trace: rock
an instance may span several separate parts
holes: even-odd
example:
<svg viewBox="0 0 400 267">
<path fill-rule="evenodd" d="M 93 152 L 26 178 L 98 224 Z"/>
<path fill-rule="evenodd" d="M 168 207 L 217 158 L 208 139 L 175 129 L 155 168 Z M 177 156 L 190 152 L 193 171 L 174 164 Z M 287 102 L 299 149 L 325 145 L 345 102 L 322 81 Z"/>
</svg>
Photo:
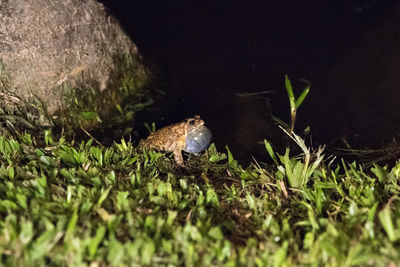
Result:
<svg viewBox="0 0 400 267">
<path fill-rule="evenodd" d="M 83 124 L 94 128 L 103 118 L 108 117 L 115 109 L 116 104 L 121 103 L 124 98 L 142 94 L 145 86 L 149 79 L 137 48 L 121 28 L 117 20 L 107 14 L 103 5 L 93 0 L 9 0 L 0 2 L 0 114 L 18 116 L 39 127 L 57 124 L 77 126 Z"/>
</svg>

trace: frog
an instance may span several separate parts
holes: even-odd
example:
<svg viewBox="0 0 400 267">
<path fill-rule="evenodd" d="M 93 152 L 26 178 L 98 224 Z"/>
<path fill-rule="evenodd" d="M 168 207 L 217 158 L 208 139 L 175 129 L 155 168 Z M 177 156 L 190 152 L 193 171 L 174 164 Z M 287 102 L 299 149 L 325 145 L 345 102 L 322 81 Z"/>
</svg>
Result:
<svg viewBox="0 0 400 267">
<path fill-rule="evenodd" d="M 145 139 L 139 142 L 139 149 L 152 149 L 167 152 L 172 152 L 176 163 L 181 167 L 185 167 L 182 152 L 183 151 L 194 154 L 204 151 L 210 144 L 211 140 L 211 131 L 206 127 L 204 122 L 199 115 L 196 115 L 191 118 L 186 119 L 181 122 L 166 126 L 152 133 Z"/>
</svg>

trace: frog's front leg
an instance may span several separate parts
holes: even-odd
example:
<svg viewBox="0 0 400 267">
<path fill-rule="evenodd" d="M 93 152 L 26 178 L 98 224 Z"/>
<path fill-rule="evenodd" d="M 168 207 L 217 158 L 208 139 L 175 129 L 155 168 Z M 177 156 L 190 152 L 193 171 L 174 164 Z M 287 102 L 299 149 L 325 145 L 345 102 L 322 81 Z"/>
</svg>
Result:
<svg viewBox="0 0 400 267">
<path fill-rule="evenodd" d="M 185 167 L 183 158 L 182 151 L 184 149 L 186 142 L 186 133 L 184 134 L 180 134 L 180 136 L 175 140 L 173 149 L 172 150 L 176 162 L 179 166 L 184 167 Z"/>
<path fill-rule="evenodd" d="M 182 150 L 179 150 L 177 149 L 173 151 L 174 156 L 176 163 L 180 166 L 185 167 L 182 154 Z"/>
</svg>

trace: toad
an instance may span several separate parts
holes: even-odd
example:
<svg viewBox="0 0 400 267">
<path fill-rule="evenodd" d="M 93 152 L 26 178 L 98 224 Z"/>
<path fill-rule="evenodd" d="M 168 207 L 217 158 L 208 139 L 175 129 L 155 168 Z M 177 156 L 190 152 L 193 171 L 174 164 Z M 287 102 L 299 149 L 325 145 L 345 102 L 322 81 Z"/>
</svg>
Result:
<svg viewBox="0 0 400 267">
<path fill-rule="evenodd" d="M 173 152 L 175 160 L 177 164 L 184 167 L 184 163 L 182 154 L 182 150 L 189 153 L 198 153 L 206 149 L 209 145 L 211 141 L 211 132 L 208 128 L 204 126 L 204 122 L 199 115 L 195 115 L 193 118 L 189 118 L 181 122 L 167 126 L 150 134 L 145 140 L 141 140 L 139 144 L 139 149 L 153 149 L 168 152 Z"/>
</svg>

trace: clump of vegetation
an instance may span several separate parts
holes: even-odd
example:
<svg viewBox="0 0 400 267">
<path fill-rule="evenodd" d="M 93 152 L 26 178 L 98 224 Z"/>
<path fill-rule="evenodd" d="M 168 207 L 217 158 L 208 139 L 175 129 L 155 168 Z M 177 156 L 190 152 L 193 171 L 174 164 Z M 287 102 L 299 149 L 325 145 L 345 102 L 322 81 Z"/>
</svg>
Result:
<svg viewBox="0 0 400 267">
<path fill-rule="evenodd" d="M 245 168 L 239 165 L 227 147 L 226 153 L 217 152 L 213 144 L 202 156 L 187 155 L 187 169 L 176 168 L 172 157 L 158 152 L 144 153 L 136 150 L 134 145 L 123 140 L 109 147 L 98 146 L 91 141 L 77 143 L 61 138 L 54 140 L 51 132 L 46 131 L 43 138 L 34 138 L 28 134 L 0 137 L 0 254 L 1 264 L 19 266 L 55 265 L 71 266 L 108 264 L 119 266 L 143 265 L 228 266 L 290 266 L 294 265 L 357 266 L 386 266 L 400 261 L 398 246 L 400 238 L 400 206 L 396 204 L 400 198 L 400 161 L 392 168 L 376 165 L 367 169 L 355 162 L 349 163 L 324 156 L 322 149 L 314 153 L 307 148 L 299 137 L 292 135 L 304 152 L 303 156 L 292 157 L 288 148 L 284 155 L 277 154 L 266 144 L 274 163 L 270 165 L 255 163 Z"/>
<path fill-rule="evenodd" d="M 139 60 L 131 54 L 125 54 L 125 55 L 114 58 L 115 65 L 119 66 L 119 72 L 114 73 L 110 83 L 108 87 L 117 89 L 113 90 L 106 90 L 100 91 L 96 84 L 91 85 L 87 83 L 84 88 L 71 88 L 66 85 L 63 88 L 63 105 L 64 109 L 60 110 L 58 128 L 63 128 L 66 132 L 66 136 L 73 136 L 77 129 L 81 129 L 84 131 L 94 130 L 108 132 L 109 136 L 114 131 L 123 128 L 126 132 L 115 134 L 120 136 L 124 134 L 128 133 L 132 130 L 121 126 L 128 123 L 133 124 L 137 112 L 142 111 L 154 103 L 151 90 L 156 82 L 149 68 L 144 68 Z"/>
</svg>

